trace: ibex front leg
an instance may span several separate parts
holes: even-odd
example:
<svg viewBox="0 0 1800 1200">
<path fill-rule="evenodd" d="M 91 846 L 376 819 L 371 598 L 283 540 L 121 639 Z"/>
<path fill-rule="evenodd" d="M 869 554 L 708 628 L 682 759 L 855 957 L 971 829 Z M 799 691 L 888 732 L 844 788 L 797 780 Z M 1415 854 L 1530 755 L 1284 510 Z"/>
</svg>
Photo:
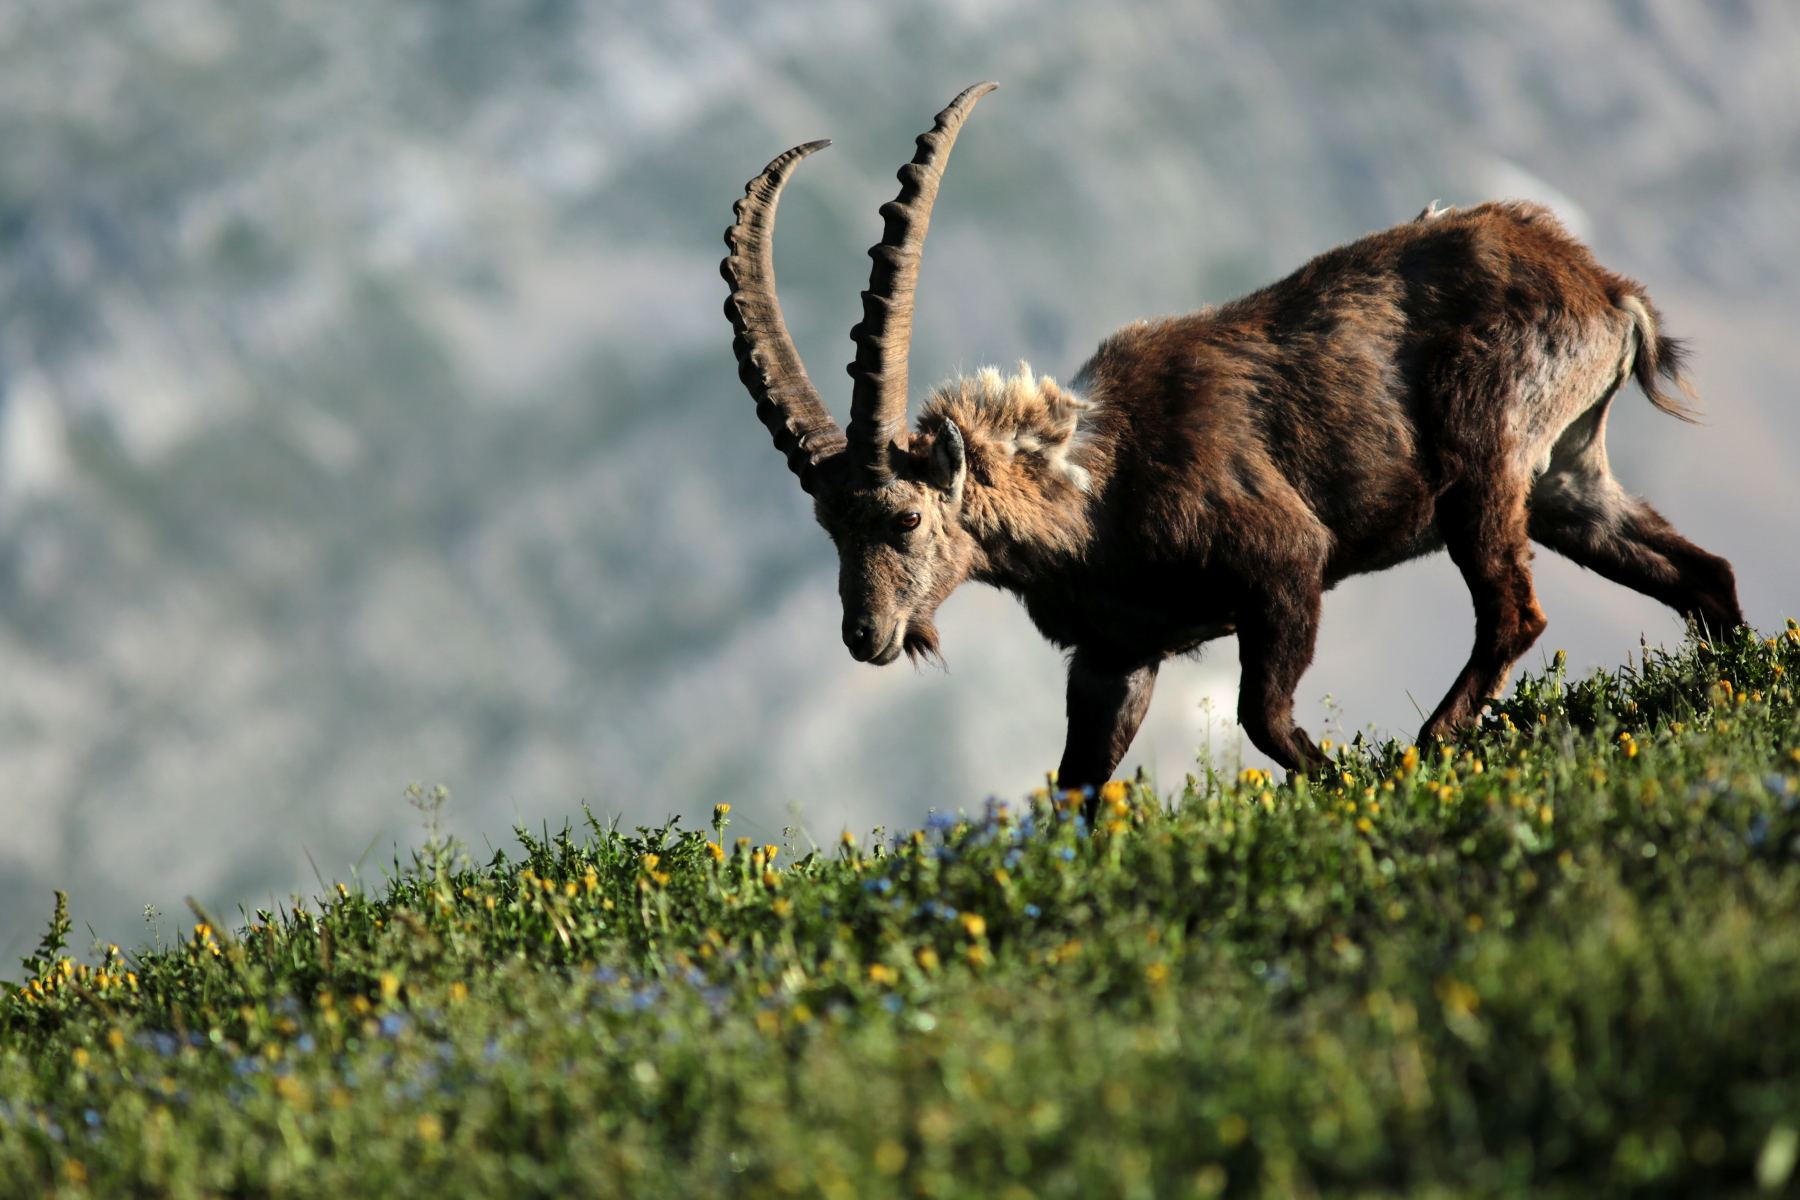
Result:
<svg viewBox="0 0 1800 1200">
<path fill-rule="evenodd" d="M 1058 770 L 1058 787 L 1066 789 L 1097 788 L 1108 780 L 1126 753 L 1148 709 L 1158 668 L 1158 663 L 1128 665 L 1078 648 L 1070 660 L 1067 694 L 1068 733 L 1064 755 Z M 1096 805 L 1090 800 L 1088 807 L 1090 818 Z"/>
<path fill-rule="evenodd" d="M 1298 564 L 1287 571 L 1270 571 L 1271 579 L 1243 607 L 1238 624 L 1241 674 L 1238 717 L 1250 741 L 1278 764 L 1292 772 L 1314 773 L 1329 761 L 1323 751 L 1293 719 L 1294 695 L 1313 657 L 1320 614 L 1322 586 L 1317 570 Z"/>
</svg>

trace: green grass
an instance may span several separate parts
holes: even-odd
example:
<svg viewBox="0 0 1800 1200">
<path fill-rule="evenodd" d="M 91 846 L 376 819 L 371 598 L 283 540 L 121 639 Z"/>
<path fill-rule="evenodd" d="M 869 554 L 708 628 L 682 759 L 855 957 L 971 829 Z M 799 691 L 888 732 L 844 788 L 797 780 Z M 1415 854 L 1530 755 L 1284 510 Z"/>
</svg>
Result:
<svg viewBox="0 0 1800 1200">
<path fill-rule="evenodd" d="M 228 931 L 210 918 L 181 943 L 79 963 L 66 956 L 64 909 L 0 1007 L 0 1195 L 348 1196 L 1193 1197 L 1253 1195 L 1724 1195 L 1782 1191 L 1794 1170 L 1800 1115 L 1800 724 L 1788 682 L 1800 667 L 1800 632 L 1683 648 L 1586 681 L 1530 676 L 1460 745 L 1424 755 L 1398 744 L 1339 746 L 1330 780 L 1289 786 L 1201 769 L 1176 796 L 1113 786 L 1093 831 L 1052 795 L 941 822 L 894 844 L 777 851 L 675 824 L 623 834 L 593 821 L 477 865 L 434 835 L 378 896 L 339 890 Z"/>
</svg>

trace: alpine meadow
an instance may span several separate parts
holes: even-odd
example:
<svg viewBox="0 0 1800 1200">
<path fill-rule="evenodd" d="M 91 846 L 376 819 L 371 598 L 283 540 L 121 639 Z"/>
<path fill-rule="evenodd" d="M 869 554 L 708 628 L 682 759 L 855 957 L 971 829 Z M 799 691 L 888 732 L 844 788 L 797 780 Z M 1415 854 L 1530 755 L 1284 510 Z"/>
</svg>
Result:
<svg viewBox="0 0 1800 1200">
<path fill-rule="evenodd" d="M 1800 668 L 1800 628 L 1687 644 L 1584 679 L 1530 674 L 1473 729 L 1428 756 L 1400 743 L 1336 745 L 1324 779 L 1281 786 L 1260 771 L 1199 768 L 1175 794 L 1109 783 L 1091 826 L 1076 792 L 933 816 L 925 830 L 812 846 L 734 839 L 726 804 L 702 827 L 520 829 L 517 848 L 478 862 L 436 832 L 442 791 L 415 790 L 427 837 L 376 891 L 345 888 L 223 921 L 208 914 L 140 951 L 70 955 L 73 916 L 60 897 L 47 935 L 0 1006 L 0 1188 L 6 1195 L 824 1197 L 1531 1196 L 1777 1194 L 1789 1185 L 1800 1146 L 1800 724 L 1790 680 Z"/>
</svg>

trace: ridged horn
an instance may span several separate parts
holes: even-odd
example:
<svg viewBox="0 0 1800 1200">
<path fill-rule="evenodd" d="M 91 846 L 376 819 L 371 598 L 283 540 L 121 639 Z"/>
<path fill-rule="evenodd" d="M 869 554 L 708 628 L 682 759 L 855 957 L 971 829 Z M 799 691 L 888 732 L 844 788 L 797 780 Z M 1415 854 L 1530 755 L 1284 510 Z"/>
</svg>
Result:
<svg viewBox="0 0 1800 1200">
<path fill-rule="evenodd" d="M 889 450 L 905 430 L 907 410 L 907 362 L 913 323 L 913 303 L 922 249 L 944 166 L 967 114 L 978 100 L 999 85 L 984 81 L 961 92 L 937 117 L 933 129 L 918 136 L 915 157 L 896 174 L 903 187 L 895 200 L 881 207 L 885 236 L 868 252 L 873 261 L 869 290 L 863 292 L 864 317 L 850 332 L 857 352 L 847 369 L 853 380 L 851 414 L 847 435 L 851 457 L 865 477 L 878 484 L 893 479 Z"/>
<path fill-rule="evenodd" d="M 731 253 L 721 262 L 721 274 L 732 289 L 723 308 L 736 333 L 733 345 L 742 381 L 756 403 L 757 414 L 809 495 L 823 483 L 818 464 L 842 452 L 846 439 L 812 385 L 787 329 L 777 298 L 772 256 L 772 238 L 779 195 L 794 167 L 808 155 L 831 144 L 827 139 L 799 145 L 773 160 L 759 176 L 746 184 L 745 197 L 734 204 L 735 221 L 723 237 Z"/>
</svg>

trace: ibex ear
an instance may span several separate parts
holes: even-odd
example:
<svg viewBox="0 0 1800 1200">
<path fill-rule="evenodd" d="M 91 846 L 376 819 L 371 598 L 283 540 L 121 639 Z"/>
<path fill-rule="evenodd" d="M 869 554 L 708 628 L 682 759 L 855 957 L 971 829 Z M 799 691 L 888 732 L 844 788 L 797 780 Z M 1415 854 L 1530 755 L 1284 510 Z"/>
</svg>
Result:
<svg viewBox="0 0 1800 1200">
<path fill-rule="evenodd" d="M 960 431 L 953 421 L 945 420 L 933 441 L 930 456 L 930 471 L 932 484 L 947 493 L 951 505 L 959 504 L 967 472 L 966 451 Z"/>
</svg>

